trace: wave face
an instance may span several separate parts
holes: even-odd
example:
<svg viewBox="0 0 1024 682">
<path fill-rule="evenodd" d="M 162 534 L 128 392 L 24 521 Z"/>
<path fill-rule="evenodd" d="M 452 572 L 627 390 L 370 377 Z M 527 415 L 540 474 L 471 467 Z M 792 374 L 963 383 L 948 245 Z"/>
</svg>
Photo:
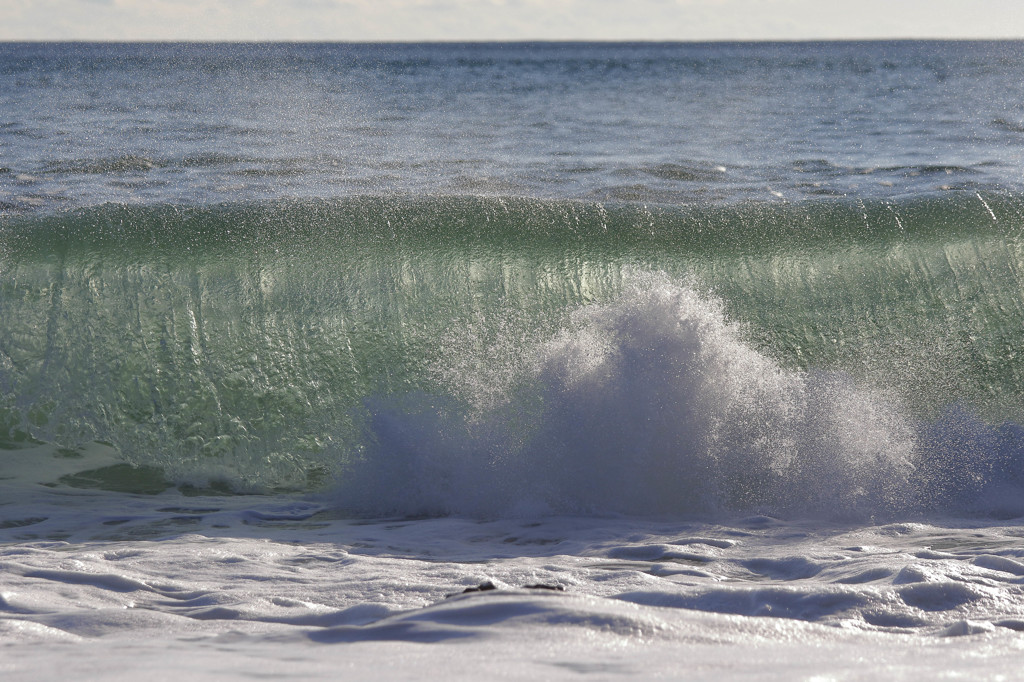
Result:
<svg viewBox="0 0 1024 682">
<path fill-rule="evenodd" d="M 844 516 L 919 511 L 1019 514 L 1024 441 L 1021 436 L 1023 204 L 1017 195 L 966 192 L 873 203 L 832 201 L 684 208 L 492 198 L 366 198 L 192 207 L 107 205 L 70 213 L 12 219 L 0 226 L 0 443 L 6 450 L 45 440 L 73 449 L 93 440 L 109 443 L 133 466 L 158 468 L 171 482 L 249 490 L 334 488 L 341 504 L 358 513 L 493 514 L 541 511 L 687 515 L 739 511 Z"/>
</svg>

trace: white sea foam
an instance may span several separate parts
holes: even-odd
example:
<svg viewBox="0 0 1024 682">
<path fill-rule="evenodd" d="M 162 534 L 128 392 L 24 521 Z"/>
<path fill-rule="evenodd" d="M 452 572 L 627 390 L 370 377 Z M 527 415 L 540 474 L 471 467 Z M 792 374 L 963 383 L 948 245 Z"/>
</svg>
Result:
<svg viewBox="0 0 1024 682">
<path fill-rule="evenodd" d="M 861 677 L 1013 674 L 1018 668 L 1024 617 L 1022 532 L 1015 526 L 931 522 L 867 526 L 784 522 L 761 516 L 712 523 L 553 516 L 486 521 L 459 518 L 340 520 L 323 504 L 301 498 L 186 498 L 175 492 L 131 497 L 96 491 L 69 493 L 55 488 L 35 494 L 23 512 L 46 516 L 26 525 L 0 528 L 0 631 L 4 680 L 52 679 L 70 668 L 82 679 L 137 679 L 140 675 L 239 680 L 259 675 L 301 675 L 313 679 L 333 677 L 409 679 L 436 674 L 455 680 L 488 677 L 569 679 L 588 672 L 606 679 L 681 675 L 698 680 L 748 675 L 788 678 L 805 674 Z M 463 592 L 487 583 L 497 589 Z"/>
<path fill-rule="evenodd" d="M 843 374 L 787 370 L 749 345 L 715 298 L 660 275 L 638 275 L 622 296 L 610 304 L 588 306 L 577 311 L 570 327 L 552 338 L 504 357 L 517 367 L 494 366 L 489 374 L 502 385 L 497 391 L 474 374 L 454 389 L 476 406 L 464 409 L 452 399 L 423 395 L 379 399 L 371 407 L 370 444 L 341 483 L 340 504 L 368 513 L 442 514 L 447 513 L 490 514 L 552 512 L 694 515 L 740 510 L 836 517 L 882 513 L 907 506 L 907 486 L 918 447 L 918 436 L 894 399 L 877 390 L 859 386 Z"/>
</svg>

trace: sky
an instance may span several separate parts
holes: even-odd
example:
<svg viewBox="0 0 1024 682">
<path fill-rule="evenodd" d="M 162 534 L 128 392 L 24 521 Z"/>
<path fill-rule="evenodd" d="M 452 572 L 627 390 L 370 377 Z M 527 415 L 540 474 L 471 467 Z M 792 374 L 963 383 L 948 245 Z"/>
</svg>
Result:
<svg viewBox="0 0 1024 682">
<path fill-rule="evenodd" d="M 0 40 L 225 40 L 398 41 L 503 40 L 782 40 L 902 38 L 1024 38 L 1024 0 L 0 0 Z"/>
</svg>

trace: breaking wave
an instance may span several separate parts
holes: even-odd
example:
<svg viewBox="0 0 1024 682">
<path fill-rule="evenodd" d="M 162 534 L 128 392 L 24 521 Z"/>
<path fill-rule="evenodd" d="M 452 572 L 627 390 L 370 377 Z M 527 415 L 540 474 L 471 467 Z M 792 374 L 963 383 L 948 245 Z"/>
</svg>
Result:
<svg viewBox="0 0 1024 682">
<path fill-rule="evenodd" d="M 368 442 L 337 493 L 342 504 L 363 513 L 502 515 L 548 513 L 691 515 L 748 512 L 833 518 L 883 517 L 910 512 L 984 512 L 1016 515 L 1024 511 L 1020 495 L 1024 462 L 1024 430 L 1010 423 L 994 429 L 956 407 L 933 422 L 916 422 L 894 394 L 858 385 L 847 373 L 785 369 L 744 341 L 741 329 L 726 319 L 722 302 L 664 275 L 636 275 L 615 302 L 578 309 L 570 327 L 514 357 L 518 368 L 491 368 L 500 389 L 480 384 L 476 375 L 455 393 L 469 396 L 468 406 L 449 397 L 420 394 L 371 401 Z"/>
</svg>

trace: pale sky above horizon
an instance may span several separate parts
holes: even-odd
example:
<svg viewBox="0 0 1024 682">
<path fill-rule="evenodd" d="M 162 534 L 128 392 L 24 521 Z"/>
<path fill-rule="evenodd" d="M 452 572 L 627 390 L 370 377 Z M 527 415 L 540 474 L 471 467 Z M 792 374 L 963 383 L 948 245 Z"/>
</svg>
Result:
<svg viewBox="0 0 1024 682">
<path fill-rule="evenodd" d="M 0 0 L 0 40 L 227 40 L 410 41 L 484 40 L 770 40 L 916 38 L 1024 38 L 1024 0 Z"/>
</svg>

